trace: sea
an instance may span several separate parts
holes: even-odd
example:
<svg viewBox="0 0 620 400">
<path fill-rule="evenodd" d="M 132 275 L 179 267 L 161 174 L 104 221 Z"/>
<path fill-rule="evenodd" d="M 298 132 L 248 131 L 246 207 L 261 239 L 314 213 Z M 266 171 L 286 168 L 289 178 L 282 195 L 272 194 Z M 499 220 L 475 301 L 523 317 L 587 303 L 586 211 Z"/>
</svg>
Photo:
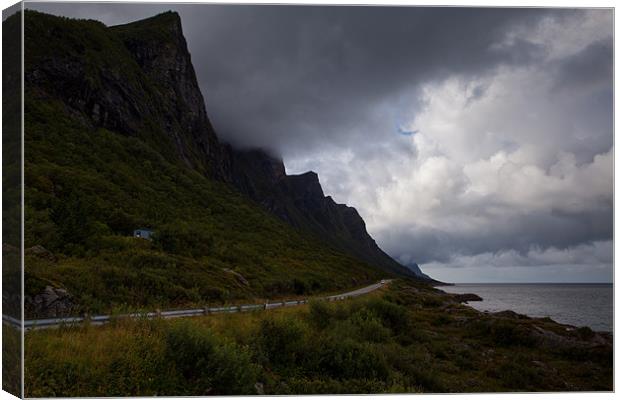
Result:
<svg viewBox="0 0 620 400">
<path fill-rule="evenodd" d="M 474 293 L 482 297 L 483 301 L 467 303 L 477 310 L 493 312 L 509 310 L 532 317 L 549 317 L 557 322 L 579 327 L 587 326 L 596 331 L 602 331 L 613 332 L 613 284 L 551 284 L 547 283 L 527 284 L 457 284 L 453 286 L 441 286 L 437 288 L 450 293 Z"/>
</svg>

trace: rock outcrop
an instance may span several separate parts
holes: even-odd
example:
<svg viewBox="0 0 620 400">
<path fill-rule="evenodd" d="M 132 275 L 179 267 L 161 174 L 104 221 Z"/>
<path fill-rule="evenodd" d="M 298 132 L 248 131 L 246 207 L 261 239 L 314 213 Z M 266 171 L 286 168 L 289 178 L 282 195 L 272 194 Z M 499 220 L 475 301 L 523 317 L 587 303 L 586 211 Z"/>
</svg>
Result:
<svg viewBox="0 0 620 400">
<path fill-rule="evenodd" d="M 158 94 L 166 105 L 167 113 L 162 116 L 164 130 L 171 133 L 178 154 L 188 165 L 221 179 L 230 181 L 230 151 L 220 143 L 207 115 L 204 99 L 200 90 L 192 62 L 182 30 L 181 20 L 176 12 L 167 12 L 148 19 L 110 28 L 122 41 L 148 79 L 156 85 Z"/>
<path fill-rule="evenodd" d="M 475 294 L 471 293 L 467 293 L 463 294 L 458 294 L 454 295 L 454 300 L 460 303 L 467 303 L 473 301 L 482 301 L 483 299 L 479 296 Z"/>
<path fill-rule="evenodd" d="M 35 246 L 28 248 L 24 251 L 25 255 L 31 255 L 40 258 L 44 259 L 51 262 L 56 262 L 57 260 L 55 255 L 51 252 L 42 246 L 40 245 L 35 245 Z"/>
<path fill-rule="evenodd" d="M 30 315 L 42 318 L 68 316 L 73 314 L 75 310 L 75 305 L 71 296 L 65 289 L 52 287 L 48 285 L 38 294 L 34 296 L 26 296 L 25 300 L 26 312 Z"/>
<path fill-rule="evenodd" d="M 244 276 L 237 272 L 233 270 L 228 268 L 225 268 L 222 270 L 234 276 L 238 283 L 245 286 L 250 286 L 250 284 L 246 278 Z"/>
</svg>

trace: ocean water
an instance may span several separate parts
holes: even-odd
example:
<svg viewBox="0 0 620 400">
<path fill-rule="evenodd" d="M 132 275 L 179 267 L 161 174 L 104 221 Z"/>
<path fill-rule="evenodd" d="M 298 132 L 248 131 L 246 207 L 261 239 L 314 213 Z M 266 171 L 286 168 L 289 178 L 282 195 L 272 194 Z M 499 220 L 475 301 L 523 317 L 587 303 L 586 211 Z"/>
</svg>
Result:
<svg viewBox="0 0 620 400">
<path fill-rule="evenodd" d="M 484 299 L 480 302 L 468 302 L 469 305 L 481 311 L 498 312 L 496 311 L 510 310 L 533 317 L 549 317 L 558 322 L 580 327 L 587 326 L 596 331 L 613 331 L 613 284 L 457 284 L 453 286 L 441 286 L 437 288 L 450 293 L 475 293 Z"/>
</svg>

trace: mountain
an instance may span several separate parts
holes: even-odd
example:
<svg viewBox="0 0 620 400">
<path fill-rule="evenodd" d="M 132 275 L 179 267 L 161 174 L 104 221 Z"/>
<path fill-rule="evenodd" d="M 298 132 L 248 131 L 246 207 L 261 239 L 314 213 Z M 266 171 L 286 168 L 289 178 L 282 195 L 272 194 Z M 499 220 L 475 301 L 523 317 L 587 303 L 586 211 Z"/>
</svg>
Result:
<svg viewBox="0 0 620 400">
<path fill-rule="evenodd" d="M 151 18 L 111 28 L 121 39 L 140 67 L 152 81 L 163 85 L 167 94 L 166 103 L 175 105 L 176 118 L 189 134 L 189 140 L 183 141 L 178 133 L 174 136 L 178 154 L 190 167 L 196 167 L 188 155 L 194 149 L 198 149 L 199 168 L 207 170 L 212 176 L 231 183 L 239 190 L 294 227 L 311 231 L 319 237 L 326 239 L 334 246 L 372 264 L 392 272 L 411 275 L 411 270 L 400 265 L 381 250 L 367 232 L 363 220 L 354 208 L 335 203 L 331 198 L 324 195 L 316 173 L 312 172 L 295 176 L 286 175 L 282 161 L 261 150 L 236 150 L 219 142 L 208 118 L 182 30 L 180 17 L 176 13 L 168 12 Z"/>
<path fill-rule="evenodd" d="M 382 251 L 368 233 L 363 220 L 355 208 L 336 203 L 330 196 L 325 196 L 316 173 L 311 171 L 298 175 L 286 175 L 284 166 L 281 160 L 271 156 L 262 150 L 247 150 L 245 151 L 235 151 L 233 159 L 233 183 L 240 190 L 275 215 L 296 228 L 308 230 L 319 237 L 324 238 L 339 249 L 355 256 L 360 259 L 394 273 L 424 277 L 421 273 L 417 274 L 399 264 Z"/>
<path fill-rule="evenodd" d="M 237 150 L 219 140 L 209 120 L 177 14 L 170 11 L 145 20 L 109 28 L 97 21 L 62 18 L 28 10 L 25 14 L 26 246 L 42 246 L 59 255 L 52 269 L 45 261 L 31 257 L 27 272 L 33 287 L 43 290 L 46 285 L 66 287 L 70 292 L 85 291 L 93 298 L 101 297 L 97 290 L 105 290 L 105 284 L 87 288 L 79 281 L 90 273 L 108 279 L 107 285 L 118 284 L 124 294 L 109 293 L 113 298 L 99 301 L 98 308 L 117 303 L 138 304 L 170 301 L 170 293 L 158 293 L 167 278 L 175 284 L 178 304 L 214 297 L 259 296 L 342 287 L 387 275 L 417 276 L 382 252 L 367 232 L 364 222 L 355 209 L 339 204 L 324 195 L 316 174 L 286 175 L 283 162 L 261 150 Z M 155 229 L 157 241 L 145 243 L 126 237 L 139 227 Z M 242 273 L 251 287 L 240 287 L 227 269 Z M 122 251 L 136 266 L 123 268 Z M 132 283 L 123 283 L 121 277 L 129 279 Z"/>
</svg>

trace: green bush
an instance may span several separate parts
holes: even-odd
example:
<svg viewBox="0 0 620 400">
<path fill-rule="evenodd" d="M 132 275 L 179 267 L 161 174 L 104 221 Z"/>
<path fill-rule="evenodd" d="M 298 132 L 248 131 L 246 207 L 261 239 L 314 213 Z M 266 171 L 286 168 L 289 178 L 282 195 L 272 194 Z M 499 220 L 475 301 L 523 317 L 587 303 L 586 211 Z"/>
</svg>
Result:
<svg viewBox="0 0 620 400">
<path fill-rule="evenodd" d="M 334 310 L 332 304 L 324 300 L 311 300 L 309 304 L 309 319 L 311 323 L 319 329 L 323 329 L 327 327 L 331 322 L 333 318 L 334 314 Z"/>
<path fill-rule="evenodd" d="M 595 335 L 594 331 L 590 328 L 585 326 L 577 329 L 575 333 L 576 333 L 578 337 L 582 340 L 588 340 L 592 339 Z"/>
<path fill-rule="evenodd" d="M 272 366 L 288 366 L 292 367 L 301 362 L 304 357 L 313 350 L 306 347 L 306 339 L 307 327 L 299 320 L 294 318 L 279 317 L 267 318 L 261 321 L 257 340 L 259 350 Z"/>
<path fill-rule="evenodd" d="M 298 295 L 302 295 L 308 293 L 310 290 L 310 285 L 304 280 L 299 278 L 295 278 L 293 281 L 293 285 L 292 283 L 294 293 Z"/>
<path fill-rule="evenodd" d="M 327 376 L 340 379 L 373 379 L 384 380 L 388 379 L 390 372 L 390 368 L 383 354 L 370 344 L 358 342 L 350 338 L 332 337 L 321 340 L 314 348 L 317 353 L 316 356 L 319 359 L 318 370 L 323 372 Z"/>
<path fill-rule="evenodd" d="M 368 307 L 380 318 L 384 325 L 388 327 L 396 333 L 401 333 L 410 330 L 410 321 L 408 311 L 406 307 L 381 299 L 373 299 L 368 301 Z"/>
<path fill-rule="evenodd" d="M 357 332 L 357 336 L 362 340 L 376 343 L 383 342 L 387 342 L 392 335 L 391 330 L 383 325 L 382 321 L 371 311 L 367 309 L 363 309 L 353 314 L 348 320 L 355 328 Z"/>
<path fill-rule="evenodd" d="M 54 201 L 49 213 L 50 218 L 57 228 L 57 234 L 55 248 L 60 249 L 69 250 L 68 253 L 71 254 L 72 246 L 85 244 L 90 237 L 101 231 L 105 231 L 105 228 L 101 228 L 92 220 L 91 215 L 95 212 L 91 204 L 89 204 L 75 192 L 71 192 L 61 201 Z"/>
<path fill-rule="evenodd" d="M 521 325 L 506 321 L 501 320 L 490 325 L 490 332 L 495 341 L 498 345 L 509 346 L 530 346 L 536 343 L 528 329 Z"/>
<path fill-rule="evenodd" d="M 540 387 L 545 378 L 543 370 L 533 367 L 531 361 L 519 355 L 498 365 L 489 372 L 490 376 L 499 379 L 504 387 L 508 388 L 514 391 L 530 391 Z"/>
<path fill-rule="evenodd" d="M 435 361 L 432 355 L 427 349 L 428 346 L 418 345 L 403 347 L 394 343 L 389 343 L 381 346 L 380 350 L 385 356 L 394 371 L 395 369 L 402 377 L 403 382 L 406 387 L 413 388 L 417 391 L 432 392 L 436 393 L 441 392 L 445 392 L 448 385 L 439 376 Z"/>
<path fill-rule="evenodd" d="M 496 345 L 507 347 L 508 346 L 532 346 L 536 344 L 536 341 L 529 330 L 523 325 L 513 321 L 505 319 L 485 319 L 474 321 L 467 325 L 471 335 L 482 337 Z"/>
<path fill-rule="evenodd" d="M 218 338 L 199 325 L 186 321 L 180 321 L 169 326 L 164 334 L 167 347 L 167 357 L 183 377 L 183 386 L 178 393 L 172 394 L 195 395 L 223 395 L 251 393 L 253 386 L 256 381 L 256 366 L 252 364 L 249 352 L 244 348 Z"/>
<path fill-rule="evenodd" d="M 158 229 L 154 235 L 154 244 L 162 250 L 170 253 L 196 257 L 208 255 L 212 249 L 213 245 L 213 238 L 198 227 L 191 226 L 186 223 L 176 222 L 178 223 L 165 225 Z"/>
</svg>

